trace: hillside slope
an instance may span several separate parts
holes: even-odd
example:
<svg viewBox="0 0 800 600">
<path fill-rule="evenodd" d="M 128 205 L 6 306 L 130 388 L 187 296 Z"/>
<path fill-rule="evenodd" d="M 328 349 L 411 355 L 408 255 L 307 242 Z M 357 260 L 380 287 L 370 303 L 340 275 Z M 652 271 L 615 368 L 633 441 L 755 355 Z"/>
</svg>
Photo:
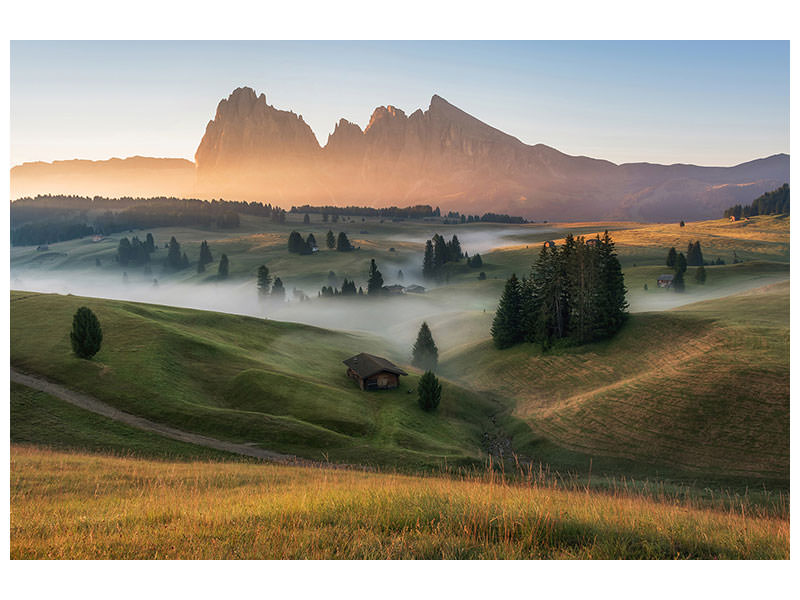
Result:
<svg viewBox="0 0 800 600">
<path fill-rule="evenodd" d="M 513 414 L 525 421 L 536 434 L 523 445 L 524 434 L 514 439 L 518 450 L 535 456 L 538 444 L 544 440 L 583 454 L 635 460 L 706 475 L 728 475 L 788 482 L 789 448 L 789 281 L 718 299 L 692 304 L 669 312 L 635 314 L 613 340 L 543 353 L 537 346 L 524 344 L 499 352 L 486 340 L 444 356 L 443 372 L 460 383 L 501 396 L 516 404 Z"/>
</svg>

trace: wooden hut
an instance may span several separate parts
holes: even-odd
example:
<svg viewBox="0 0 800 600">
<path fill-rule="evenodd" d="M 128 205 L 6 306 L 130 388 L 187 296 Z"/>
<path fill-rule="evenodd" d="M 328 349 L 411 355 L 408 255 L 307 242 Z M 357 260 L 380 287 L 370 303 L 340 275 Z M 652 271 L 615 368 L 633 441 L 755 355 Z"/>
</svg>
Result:
<svg viewBox="0 0 800 600">
<path fill-rule="evenodd" d="M 661 288 L 672 288 L 674 276 L 671 274 L 662 274 L 657 280 L 657 286 Z"/>
<path fill-rule="evenodd" d="M 384 358 L 365 353 L 360 353 L 342 362 L 348 367 L 347 375 L 359 383 L 361 390 L 386 389 L 398 388 L 400 375 L 408 375 L 405 371 Z"/>
</svg>

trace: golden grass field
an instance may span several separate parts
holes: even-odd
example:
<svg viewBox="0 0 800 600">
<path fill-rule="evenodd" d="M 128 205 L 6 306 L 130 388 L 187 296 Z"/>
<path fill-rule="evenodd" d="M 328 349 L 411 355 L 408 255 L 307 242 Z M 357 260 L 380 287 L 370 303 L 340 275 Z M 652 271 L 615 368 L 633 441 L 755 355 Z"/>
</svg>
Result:
<svg viewBox="0 0 800 600">
<path fill-rule="evenodd" d="M 519 485 L 491 475 L 428 477 L 256 464 L 200 462 L 167 462 L 52 451 L 23 446 L 11 446 L 11 557 L 50 559 L 250 559 L 557 558 L 667 558 L 780 559 L 789 557 L 789 516 L 766 516 L 732 503 L 726 510 L 703 508 L 654 493 L 633 493 L 621 488 L 607 494 L 564 488 L 554 480 L 540 479 L 532 469 Z"/>
</svg>

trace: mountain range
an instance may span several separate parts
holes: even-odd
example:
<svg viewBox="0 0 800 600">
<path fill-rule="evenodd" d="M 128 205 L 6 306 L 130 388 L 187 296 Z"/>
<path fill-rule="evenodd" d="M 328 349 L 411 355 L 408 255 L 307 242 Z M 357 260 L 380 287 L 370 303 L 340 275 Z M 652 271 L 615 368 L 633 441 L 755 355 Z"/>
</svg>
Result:
<svg viewBox="0 0 800 600">
<path fill-rule="evenodd" d="M 633 163 L 617 165 L 609 161 L 565 154 L 544 144 L 529 145 L 481 121 L 434 94 L 427 110 L 418 109 L 409 115 L 392 105 L 377 107 L 363 131 L 357 124 L 341 119 L 322 147 L 301 115 L 269 106 L 265 95 L 243 86 L 221 101 L 197 149 L 194 163 L 180 159 L 129 158 L 104 161 L 60 161 L 53 163 L 27 163 L 11 168 L 11 198 L 46 193 L 152 196 L 165 195 L 254 200 L 287 206 L 294 204 L 365 205 L 376 206 L 429 204 L 466 213 L 501 212 L 538 220 L 631 219 L 647 221 L 716 218 L 730 205 L 747 202 L 789 180 L 789 155 L 779 154 L 730 167 Z"/>
</svg>

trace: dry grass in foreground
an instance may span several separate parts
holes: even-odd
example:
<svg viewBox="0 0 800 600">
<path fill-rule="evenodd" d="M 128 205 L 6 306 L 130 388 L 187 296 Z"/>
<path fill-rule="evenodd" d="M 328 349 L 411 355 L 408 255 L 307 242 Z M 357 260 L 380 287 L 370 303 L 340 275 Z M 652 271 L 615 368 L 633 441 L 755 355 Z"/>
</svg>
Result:
<svg viewBox="0 0 800 600">
<path fill-rule="evenodd" d="M 789 557 L 789 519 L 748 516 L 744 512 L 701 509 L 690 504 L 659 502 L 624 492 L 605 494 L 562 490 L 553 485 L 510 486 L 485 477 L 462 479 L 411 476 L 251 464 L 206 462 L 177 463 L 48 451 L 29 447 L 11 446 L 11 557 L 61 559 L 141 559 L 164 558 L 224 559 L 309 558 L 377 559 L 566 558 L 709 558 L 778 559 Z"/>
</svg>

